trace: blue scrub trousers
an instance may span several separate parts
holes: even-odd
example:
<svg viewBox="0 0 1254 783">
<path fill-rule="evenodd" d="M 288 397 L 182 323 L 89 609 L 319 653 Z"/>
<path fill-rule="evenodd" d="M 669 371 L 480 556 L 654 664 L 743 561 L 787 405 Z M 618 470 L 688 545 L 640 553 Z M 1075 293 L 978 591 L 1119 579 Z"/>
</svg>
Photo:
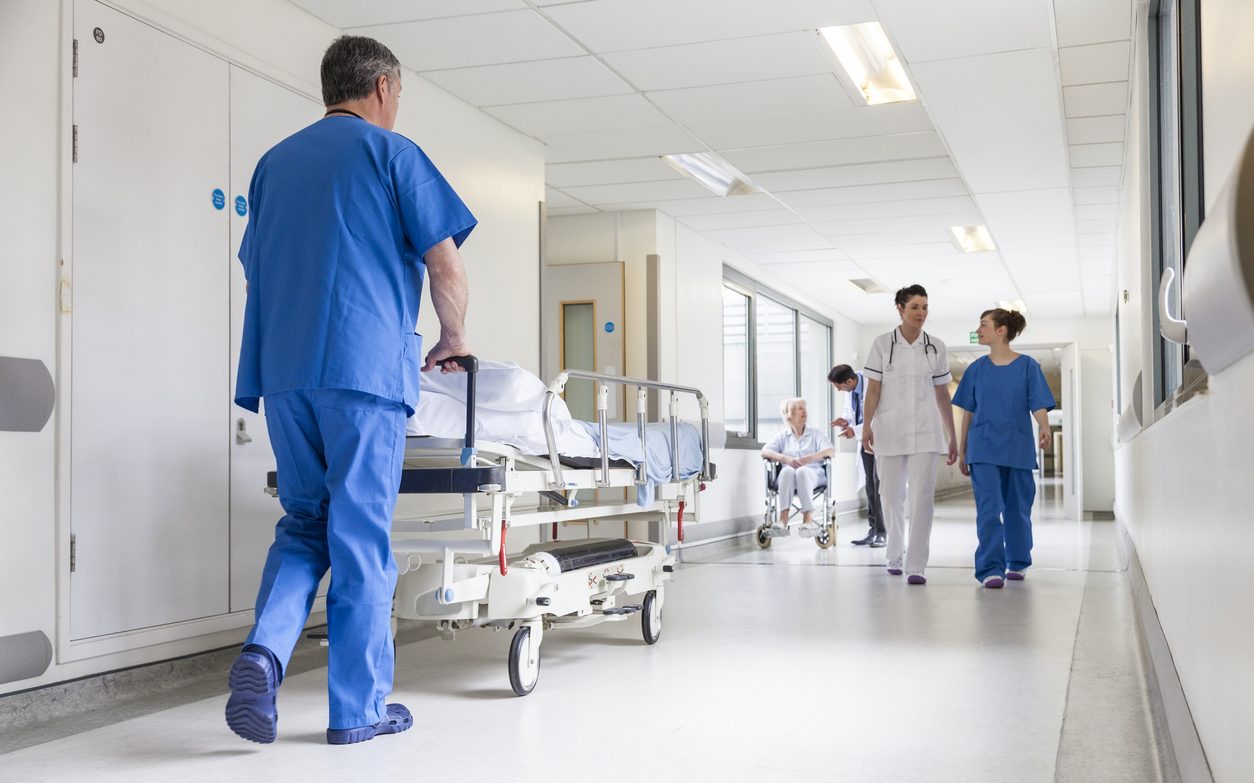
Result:
<svg viewBox="0 0 1254 783">
<path fill-rule="evenodd" d="M 984 463 L 969 464 L 977 511 L 977 527 L 978 545 L 975 554 L 975 577 L 981 582 L 989 576 L 1004 577 L 1007 570 L 1023 571 L 1031 565 L 1032 534 L 1031 527 L 1031 512 L 1035 495 L 1035 482 L 1031 470 Z"/>
<path fill-rule="evenodd" d="M 256 624 L 246 643 L 268 647 L 284 669 L 305 624 L 321 580 L 329 567 L 332 576 L 327 599 L 329 650 L 329 728 L 340 729 L 371 725 L 385 718 L 385 700 L 392 690 L 394 660 L 390 620 L 397 571 L 390 544 L 391 521 L 398 494 L 404 450 L 406 412 L 402 403 L 361 392 L 333 389 L 302 389 L 265 395 L 265 419 L 276 459 L 280 500 L 284 511 L 266 561 L 256 606 Z"/>
</svg>

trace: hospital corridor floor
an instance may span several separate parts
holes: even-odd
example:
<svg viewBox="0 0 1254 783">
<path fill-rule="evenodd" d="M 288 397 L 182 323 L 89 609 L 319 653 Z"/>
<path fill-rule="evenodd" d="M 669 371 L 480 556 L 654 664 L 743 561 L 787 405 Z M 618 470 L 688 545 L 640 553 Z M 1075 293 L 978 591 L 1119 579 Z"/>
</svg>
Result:
<svg viewBox="0 0 1254 783">
<path fill-rule="evenodd" d="M 969 494 L 939 502 L 927 585 L 911 586 L 883 570 L 883 551 L 850 546 L 865 530 L 865 520 L 843 517 L 837 546 L 822 552 L 809 540 L 778 538 L 769 551 L 739 541 L 689 549 L 667 592 L 661 641 L 646 647 L 637 619 L 545 634 L 539 683 L 526 698 L 513 696 L 505 667 L 511 634 L 467 629 L 451 641 L 433 637 L 399 646 L 393 701 L 404 702 L 414 713 L 414 729 L 350 747 L 326 746 L 326 669 L 288 676 L 279 694 L 279 739 L 274 745 L 258 746 L 236 738 L 223 723 L 226 671 L 220 694 L 0 754 L 0 781 L 404 781 L 496 780 L 561 782 L 590 780 L 655 781 L 1138 781 L 1172 780 L 1151 706 L 1126 573 L 1120 563 L 1115 523 L 1066 521 L 1047 493 L 1034 514 L 1036 563 L 1025 582 L 985 590 L 973 579 L 974 507 Z"/>
</svg>

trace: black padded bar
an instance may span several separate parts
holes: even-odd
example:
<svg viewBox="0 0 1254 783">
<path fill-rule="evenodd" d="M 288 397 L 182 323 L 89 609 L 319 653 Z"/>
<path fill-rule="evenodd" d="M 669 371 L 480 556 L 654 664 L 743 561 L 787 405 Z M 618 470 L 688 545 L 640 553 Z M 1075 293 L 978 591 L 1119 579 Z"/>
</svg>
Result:
<svg viewBox="0 0 1254 783">
<path fill-rule="evenodd" d="M 488 484 L 504 485 L 504 467 L 494 466 L 468 467 L 412 468 L 403 470 L 399 492 L 405 494 L 475 493 L 480 486 Z M 268 471 L 267 476 L 267 486 L 271 489 L 278 489 L 277 471 Z"/>
<path fill-rule="evenodd" d="M 638 553 L 635 544 L 625 539 L 590 539 L 580 541 L 543 544 L 527 550 L 527 554 L 538 551 L 547 552 L 556 558 L 562 571 L 565 572 L 635 557 Z"/>
</svg>

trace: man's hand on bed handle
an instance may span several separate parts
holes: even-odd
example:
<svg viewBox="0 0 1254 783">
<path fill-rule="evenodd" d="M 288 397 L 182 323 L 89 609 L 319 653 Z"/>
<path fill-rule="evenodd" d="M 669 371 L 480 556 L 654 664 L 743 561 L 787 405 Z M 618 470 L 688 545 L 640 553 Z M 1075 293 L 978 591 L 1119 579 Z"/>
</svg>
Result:
<svg viewBox="0 0 1254 783">
<path fill-rule="evenodd" d="M 449 340 L 442 337 L 427 354 L 422 371 L 426 372 L 439 367 L 442 373 L 466 371 L 476 372 L 478 368 L 477 359 L 468 351 L 468 346 L 459 340 Z"/>
<path fill-rule="evenodd" d="M 475 373 L 479 370 L 477 357 L 468 353 L 467 355 L 451 356 L 440 361 L 441 365 L 448 371 L 460 371 L 455 369 L 451 369 L 449 365 L 456 365 L 460 370 Z"/>
</svg>

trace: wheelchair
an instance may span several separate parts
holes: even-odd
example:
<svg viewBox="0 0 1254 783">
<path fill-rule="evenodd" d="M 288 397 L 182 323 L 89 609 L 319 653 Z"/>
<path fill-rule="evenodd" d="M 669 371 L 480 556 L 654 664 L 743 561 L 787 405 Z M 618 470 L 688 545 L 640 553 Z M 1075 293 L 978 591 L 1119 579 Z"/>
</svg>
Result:
<svg viewBox="0 0 1254 783">
<path fill-rule="evenodd" d="M 831 458 L 825 458 L 822 463 L 825 477 L 814 490 L 813 522 L 809 525 L 802 523 L 796 525 L 799 537 L 811 537 L 822 550 L 833 546 L 836 540 L 837 516 L 834 502 L 831 496 Z M 779 523 L 780 509 L 778 478 L 782 468 L 782 464 L 763 459 L 767 489 L 763 524 L 756 529 L 757 544 L 763 549 L 769 548 L 774 538 L 790 535 L 792 525 Z M 800 505 L 794 492 L 790 508 L 800 516 Z"/>
</svg>

